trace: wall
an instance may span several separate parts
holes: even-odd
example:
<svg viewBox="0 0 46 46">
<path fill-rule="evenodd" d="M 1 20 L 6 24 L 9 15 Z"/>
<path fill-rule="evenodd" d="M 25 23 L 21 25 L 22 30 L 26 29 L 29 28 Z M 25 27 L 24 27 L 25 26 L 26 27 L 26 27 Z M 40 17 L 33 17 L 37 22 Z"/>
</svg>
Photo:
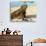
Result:
<svg viewBox="0 0 46 46">
<path fill-rule="evenodd" d="M 37 3 L 37 9 L 38 9 L 38 12 L 37 12 L 37 19 L 36 19 L 36 22 L 34 23 L 31 22 L 31 23 L 30 22 L 28 23 L 28 22 L 24 22 L 22 23 L 22 22 L 18 22 L 18 23 L 17 22 L 10 22 L 9 16 L 10 17 L 10 14 L 9 13 L 10 11 L 9 11 L 10 8 L 9 7 L 11 6 L 9 4 L 10 4 L 10 0 L 0 0 L 0 20 L 1 22 L 0 22 L 0 28 L 1 28 L 0 31 L 3 30 L 4 28 L 9 27 L 11 30 L 15 30 L 15 29 L 21 30 L 23 33 L 24 36 L 23 37 L 24 38 L 24 45 L 26 42 L 31 41 L 33 39 L 38 37 L 43 37 L 43 38 L 46 38 L 46 0 L 36 0 Z M 2 28 L 1 27 L 2 27 Z"/>
</svg>

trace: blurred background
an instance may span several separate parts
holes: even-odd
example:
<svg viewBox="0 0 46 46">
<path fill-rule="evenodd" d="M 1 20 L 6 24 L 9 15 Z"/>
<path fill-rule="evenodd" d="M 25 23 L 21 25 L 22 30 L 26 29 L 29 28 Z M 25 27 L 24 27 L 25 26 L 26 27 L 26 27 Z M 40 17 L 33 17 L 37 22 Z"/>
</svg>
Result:
<svg viewBox="0 0 46 46">
<path fill-rule="evenodd" d="M 0 31 L 4 30 L 3 29 L 8 27 L 8 29 L 9 27 L 11 31 L 12 29 L 12 31 L 16 29 L 21 30 L 23 33 L 23 42 L 24 46 L 27 42 L 34 40 L 33 39 L 41 37 L 39 38 L 45 38 L 46 40 L 46 0 L 33 0 L 37 2 L 37 18 L 35 23 L 29 22 L 11 22 L 10 19 L 10 0 L 0 0 Z M 16 0 L 13 0 L 14 1 Z M 29 0 L 27 0 L 27 1 L 28 1 Z M 12 0 L 11 0 L 11 1 L 12 1 Z"/>
</svg>

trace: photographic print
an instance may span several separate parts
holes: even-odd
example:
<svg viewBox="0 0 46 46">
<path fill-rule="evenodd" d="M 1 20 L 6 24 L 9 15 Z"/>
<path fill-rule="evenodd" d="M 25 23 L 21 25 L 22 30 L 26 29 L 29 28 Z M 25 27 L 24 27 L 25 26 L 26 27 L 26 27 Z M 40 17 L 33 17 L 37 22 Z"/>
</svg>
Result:
<svg viewBox="0 0 46 46">
<path fill-rule="evenodd" d="M 14 1 L 10 2 L 10 18 L 12 22 L 24 22 L 22 21 L 27 22 L 35 22 L 37 20 L 35 20 L 37 15 L 36 10 L 37 10 L 36 6 L 36 2 L 34 1 Z"/>
</svg>

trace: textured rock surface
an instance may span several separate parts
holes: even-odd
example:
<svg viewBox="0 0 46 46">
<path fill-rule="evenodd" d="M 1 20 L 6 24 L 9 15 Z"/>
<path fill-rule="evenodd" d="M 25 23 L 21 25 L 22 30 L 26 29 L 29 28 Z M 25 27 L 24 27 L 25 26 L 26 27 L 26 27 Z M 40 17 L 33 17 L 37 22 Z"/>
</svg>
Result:
<svg viewBox="0 0 46 46">
<path fill-rule="evenodd" d="M 39 39 L 34 39 L 33 42 L 38 43 L 46 43 L 46 39 L 38 38 Z"/>
<path fill-rule="evenodd" d="M 23 46 L 23 35 L 0 35 L 0 46 Z"/>
</svg>

